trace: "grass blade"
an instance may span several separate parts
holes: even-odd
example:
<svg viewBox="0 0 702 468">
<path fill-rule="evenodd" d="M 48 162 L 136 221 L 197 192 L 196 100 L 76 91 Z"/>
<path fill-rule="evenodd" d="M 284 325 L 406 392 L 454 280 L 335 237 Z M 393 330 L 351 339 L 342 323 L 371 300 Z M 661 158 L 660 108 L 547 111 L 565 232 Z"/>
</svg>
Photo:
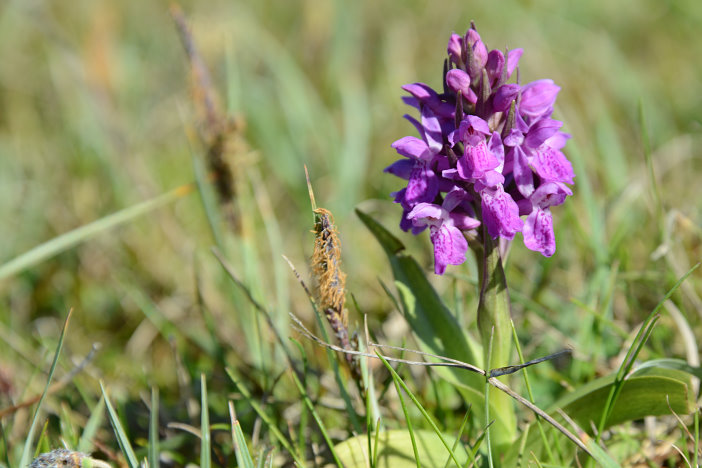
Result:
<svg viewBox="0 0 702 468">
<path fill-rule="evenodd" d="M 149 468 L 159 468 L 160 464 L 160 460 L 159 433 L 158 429 L 159 425 L 159 392 L 158 388 L 154 386 L 151 393 L 151 405 L 150 414 L 149 433 L 148 458 Z"/>
<path fill-rule="evenodd" d="M 114 227 L 125 223 L 133 219 L 170 203 L 190 193 L 193 187 L 190 183 L 179 187 L 159 196 L 124 209 L 58 236 L 16 257 L 0 266 L 0 280 L 5 279 L 40 263 L 45 260 L 71 248 L 92 237 Z"/>
<path fill-rule="evenodd" d="M 63 326 L 56 349 L 45 387 L 43 392 L 36 407 L 23 449 L 20 461 L 19 466 L 23 467 L 28 465 L 34 436 L 39 419 L 38 417 L 40 409 L 50 386 L 52 378 L 56 368 L 69 322 L 72 314 L 72 308 L 68 313 Z"/>
<path fill-rule="evenodd" d="M 121 450 L 126 459 L 127 463 L 130 468 L 139 468 L 139 464 L 137 458 L 126 434 L 124 430 L 117 414 L 110 401 L 107 393 L 101 380 L 100 385 L 103 397 L 108 411 L 108 415 L 116 437 Z"/>
<path fill-rule="evenodd" d="M 407 409 L 398 380 L 393 373 L 393 380 L 407 424 L 407 429 L 409 433 L 412 447 L 414 455 L 417 468 L 421 468 L 417 446 L 411 422 L 410 416 Z"/>
<path fill-rule="evenodd" d="M 302 397 L 303 401 L 316 421 L 322 435 L 330 450 L 335 462 L 339 468 L 343 468 L 343 465 L 336 454 L 333 443 L 321 418 L 314 407 L 314 406 L 306 391 L 295 372 L 291 371 L 290 373 Z"/>
<path fill-rule="evenodd" d="M 229 401 L 228 404 L 231 423 L 232 439 L 238 468 L 254 468 L 254 464 L 251 456 L 243 433 L 239 422 L 236 418 L 233 401 Z M 262 461 L 264 460 L 263 451 L 259 460 L 259 466 L 262 465 Z"/>
<path fill-rule="evenodd" d="M 92 441 L 101 425 L 104 415 L 105 402 L 104 398 L 101 398 L 96 406 L 92 409 L 90 417 L 87 422 L 83 431 L 77 447 L 77 451 L 87 453 L 91 452 L 93 449 L 93 443 Z"/>
<path fill-rule="evenodd" d="M 536 422 L 544 449 L 545 449 L 550 463 L 555 463 L 554 456 L 549 443 L 547 439 L 545 431 L 541 422 L 541 418 L 536 414 Z M 512 328 L 513 339 L 519 358 L 520 364 L 524 364 L 525 362 L 513 320 L 509 320 Z M 528 376 L 528 372 L 526 368 L 522 369 L 526 391 L 532 403 L 535 403 L 535 399 L 531 387 Z"/>
<path fill-rule="evenodd" d="M 467 424 L 469 418 L 470 412 L 470 407 L 464 416 L 460 427 L 452 448 L 455 451 L 459 444 L 463 433 Z M 444 468 L 448 468 L 451 461 L 450 455 L 446 460 L 445 465 L 444 463 Z M 473 462 L 475 461 L 472 457 L 468 460 Z M 471 454 L 471 451 L 467 451 L 468 454 Z"/>
<path fill-rule="evenodd" d="M 380 353 L 376 352 L 376 354 L 391 374 L 405 391 L 412 400 L 426 420 L 440 439 L 442 444 L 449 453 L 456 466 L 461 466 L 454 452 L 443 437 L 443 435 L 438 427 L 431 417 L 418 400 L 384 357 Z"/>
<path fill-rule="evenodd" d="M 239 380 L 230 368 L 226 368 L 225 370 L 229 377 L 244 397 L 247 402 L 254 410 L 268 427 L 271 433 L 290 454 L 298 465 L 302 467 L 306 466 L 305 462 L 293 448 L 290 442 L 280 431 L 270 417 L 257 402 L 252 398 L 251 394 L 248 390 Z"/>
<path fill-rule="evenodd" d="M 201 442 L 201 460 L 200 464 L 201 468 L 211 468 L 211 440 L 208 403 L 206 382 L 205 375 L 201 373 L 201 435 L 202 433 Z"/>
</svg>

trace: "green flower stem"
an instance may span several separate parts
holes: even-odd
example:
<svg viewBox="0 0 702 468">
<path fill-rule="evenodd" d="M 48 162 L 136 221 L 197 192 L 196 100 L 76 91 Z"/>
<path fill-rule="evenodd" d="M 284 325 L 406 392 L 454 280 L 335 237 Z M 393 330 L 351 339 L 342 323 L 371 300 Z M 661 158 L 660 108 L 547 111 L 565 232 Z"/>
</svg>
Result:
<svg viewBox="0 0 702 468">
<path fill-rule="evenodd" d="M 482 265 L 480 269 L 480 298 L 477 317 L 479 330 L 484 349 L 484 356 L 487 369 L 492 369 L 508 365 L 512 348 L 511 344 L 510 305 L 505 275 L 498 248 L 489 235 L 486 235 L 482 252 Z M 488 349 L 491 337 L 493 341 L 492 350 Z M 491 357 L 491 362 L 486 361 L 489 353 Z"/>
<path fill-rule="evenodd" d="M 512 346 L 510 303 L 505 275 L 498 246 L 485 231 L 483 235 L 484 241 L 482 246 L 477 246 L 473 248 L 480 265 L 479 272 L 480 298 L 477 316 L 479 332 L 483 346 L 485 369 L 489 370 L 509 365 Z M 494 388 L 489 388 L 489 397 L 493 412 L 490 416 L 491 419 L 499 419 L 508 427 L 515 428 L 516 420 L 513 404 L 508 396 Z M 495 442 L 493 450 L 513 439 L 515 432 L 511 434 L 500 434 L 499 439 L 491 438 Z"/>
</svg>

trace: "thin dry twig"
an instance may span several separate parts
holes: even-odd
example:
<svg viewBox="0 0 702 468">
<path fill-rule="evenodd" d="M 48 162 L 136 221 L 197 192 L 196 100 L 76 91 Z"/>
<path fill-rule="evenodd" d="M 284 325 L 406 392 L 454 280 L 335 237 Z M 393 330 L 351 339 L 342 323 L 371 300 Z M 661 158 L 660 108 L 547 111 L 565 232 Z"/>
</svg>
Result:
<svg viewBox="0 0 702 468">
<path fill-rule="evenodd" d="M 47 391 L 47 395 L 54 393 L 65 386 L 92 361 L 100 347 L 100 343 L 93 343 L 91 349 L 81 362 L 76 365 L 72 370 L 58 381 L 52 384 Z M 36 403 L 41 399 L 41 395 L 37 395 L 15 405 L 0 410 L 0 420 L 5 417 L 19 410 L 30 406 Z"/>
<path fill-rule="evenodd" d="M 432 357 L 446 361 L 438 363 L 400 359 L 382 355 L 382 357 L 388 361 L 428 367 L 447 367 L 460 368 L 486 376 L 489 384 L 502 391 L 520 403 L 545 420 L 568 438 L 577 446 L 591 457 L 592 454 L 584 443 L 556 420 L 531 402 L 512 390 L 512 389 L 492 375 L 492 371 L 488 372 L 470 364 L 444 357 L 398 347 L 376 344 L 369 341 L 369 346 L 383 348 L 402 350 Z M 300 332 L 305 336 L 322 346 L 339 352 L 379 359 L 377 355 L 359 351 L 347 350 L 328 343 L 311 333 L 295 315 L 290 313 L 291 318 Z M 517 368 L 515 371 L 526 366 L 507 366 L 511 368 Z M 533 361 L 540 362 L 546 359 L 541 358 Z M 559 355 L 570 350 L 566 350 L 555 354 Z M 495 369 L 500 372 L 506 368 Z M 504 375 L 502 372 L 496 375 Z"/>
</svg>

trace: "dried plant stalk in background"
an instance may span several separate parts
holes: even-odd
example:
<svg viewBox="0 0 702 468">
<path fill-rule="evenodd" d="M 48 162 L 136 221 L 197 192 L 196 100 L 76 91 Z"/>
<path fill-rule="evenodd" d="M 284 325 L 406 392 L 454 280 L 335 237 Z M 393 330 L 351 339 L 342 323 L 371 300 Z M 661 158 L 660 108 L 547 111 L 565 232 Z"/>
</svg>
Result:
<svg viewBox="0 0 702 468">
<path fill-rule="evenodd" d="M 213 88 L 209 72 L 197 48 L 183 13 L 179 6 L 174 4 L 171 8 L 171 13 L 188 58 L 192 78 L 191 83 L 194 103 L 198 112 L 201 116 L 200 137 L 206 149 L 206 160 L 209 169 L 213 175 L 216 190 L 221 204 L 225 205 L 230 203 L 235 195 L 235 187 L 233 174 L 230 166 L 225 157 L 238 129 L 235 121 L 222 113 L 218 108 L 216 94 Z"/>
</svg>

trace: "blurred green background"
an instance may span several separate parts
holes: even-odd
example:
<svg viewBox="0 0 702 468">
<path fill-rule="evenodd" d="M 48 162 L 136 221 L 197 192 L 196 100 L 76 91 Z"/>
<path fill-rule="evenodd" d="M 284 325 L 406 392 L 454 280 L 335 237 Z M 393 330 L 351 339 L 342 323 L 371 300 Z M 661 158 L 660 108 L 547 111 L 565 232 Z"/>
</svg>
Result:
<svg viewBox="0 0 702 468">
<path fill-rule="evenodd" d="M 352 212 L 358 206 L 394 230 L 429 272 L 433 261 L 427 236 L 412 239 L 398 229 L 400 210 L 387 195 L 402 183 L 381 170 L 396 159 L 391 142 L 415 131 L 401 116 L 413 110 L 401 104 L 401 85 L 419 80 L 439 89 L 447 39 L 451 32 L 463 33 L 473 20 L 489 48 L 525 48 L 519 69 L 522 83 L 549 77 L 562 87 L 555 112 L 573 138 L 565 149 L 576 170 L 575 196 L 554 212 L 558 250 L 550 260 L 525 249 L 518 235 L 506 270 L 515 303 L 514 316 L 526 353 L 550 352 L 566 343 L 575 347 L 571 384 L 609 370 L 627 337 L 682 274 L 700 259 L 702 71 L 702 4 L 694 0 L 435 2 L 422 0 L 183 1 L 195 42 L 211 72 L 222 110 L 242 122 L 247 145 L 227 154 L 237 180 L 240 231 L 234 236 L 225 222 L 219 224 L 230 262 L 287 331 L 287 310 L 310 319 L 308 302 L 280 255 L 287 255 L 305 278 L 314 237 L 303 165 L 308 166 L 318 205 L 332 210 L 341 233 L 348 288 L 380 337 L 396 343 L 404 330 L 377 279 L 392 283 L 383 253 Z M 193 104 L 187 60 L 165 2 L 4 0 L 0 10 L 0 264 L 70 230 L 194 181 L 193 156 L 200 160 L 204 150 L 189 136 L 202 122 Z M 96 395 L 100 377 L 118 394 L 133 398 L 152 384 L 175 389 L 178 355 L 193 375 L 227 364 L 265 368 L 265 350 L 252 350 L 253 311 L 230 286 L 209 249 L 215 242 L 198 192 L 163 207 L 0 281 L 0 370 L 9 390 L 0 396 L 0 407 L 40 392 L 65 312 L 75 308 L 62 363 L 64 373 L 98 341 L 103 346 L 87 370 L 79 392 Z M 460 278 L 475 278 L 473 261 L 446 277 L 431 279 L 463 312 L 467 327 L 474 321 L 475 291 Z M 651 340 L 651 348 L 662 356 L 694 356 L 672 316 L 665 314 Z M 696 272 L 673 301 L 697 338 L 702 328 L 701 274 Z M 550 389 L 542 398 L 550 402 L 563 388 L 546 370 L 535 385 Z M 361 324 L 360 315 L 352 307 L 351 324 Z M 22 438 L 20 423 L 11 438 Z M 217 324 L 214 335 L 205 317 Z"/>
</svg>

